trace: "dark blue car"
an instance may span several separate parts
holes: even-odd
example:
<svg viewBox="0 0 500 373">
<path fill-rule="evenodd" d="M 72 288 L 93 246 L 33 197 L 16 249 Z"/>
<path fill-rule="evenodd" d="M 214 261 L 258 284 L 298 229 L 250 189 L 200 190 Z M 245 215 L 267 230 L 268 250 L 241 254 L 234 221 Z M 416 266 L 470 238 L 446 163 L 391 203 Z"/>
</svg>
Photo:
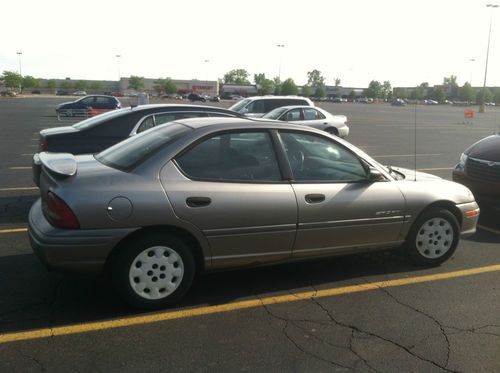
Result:
<svg viewBox="0 0 500 373">
<path fill-rule="evenodd" d="M 74 101 L 61 103 L 56 108 L 56 113 L 59 115 L 74 116 L 87 114 L 89 109 L 95 109 L 101 111 L 108 110 L 112 110 L 121 108 L 121 102 L 117 98 L 113 96 L 101 95 L 89 95 Z"/>
</svg>

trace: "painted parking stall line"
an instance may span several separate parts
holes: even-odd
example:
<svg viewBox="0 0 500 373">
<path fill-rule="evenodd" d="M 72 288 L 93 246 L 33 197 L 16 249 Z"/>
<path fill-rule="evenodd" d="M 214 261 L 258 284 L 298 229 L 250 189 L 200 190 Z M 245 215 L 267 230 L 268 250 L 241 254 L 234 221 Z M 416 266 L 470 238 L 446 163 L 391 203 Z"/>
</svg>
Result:
<svg viewBox="0 0 500 373">
<path fill-rule="evenodd" d="M 437 274 L 368 283 L 356 285 L 290 294 L 243 301 L 232 303 L 175 311 L 166 312 L 126 318 L 79 324 L 20 332 L 0 334 L 0 344 L 12 342 L 38 339 L 52 337 L 85 333 L 161 322 L 178 319 L 188 318 L 260 307 L 270 305 L 287 303 L 370 291 L 385 288 L 396 287 L 429 282 L 445 280 L 500 271 L 500 264 Z"/>
<path fill-rule="evenodd" d="M 18 233 L 28 232 L 27 231 L 29 230 L 26 228 L 14 228 L 12 229 L 4 229 L 0 230 L 0 234 Z"/>
</svg>

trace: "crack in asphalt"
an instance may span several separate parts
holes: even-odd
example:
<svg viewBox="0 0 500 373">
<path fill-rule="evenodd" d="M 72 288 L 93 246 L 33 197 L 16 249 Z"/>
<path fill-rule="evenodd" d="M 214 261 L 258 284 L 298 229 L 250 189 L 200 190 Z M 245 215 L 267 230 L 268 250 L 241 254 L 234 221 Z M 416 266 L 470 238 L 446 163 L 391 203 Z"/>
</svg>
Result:
<svg viewBox="0 0 500 373">
<path fill-rule="evenodd" d="M 267 314 L 272 317 L 283 322 L 285 324 L 281 330 L 282 333 L 295 347 L 297 349 L 306 355 L 334 366 L 352 371 L 355 370 L 351 367 L 345 366 L 337 362 L 330 360 L 324 358 L 304 349 L 288 334 L 287 329 L 290 323 L 301 330 L 305 330 L 294 323 L 299 321 L 316 323 L 313 321 L 305 319 L 301 320 L 290 320 L 275 314 L 269 309 L 268 305 L 265 304 L 259 296 L 257 296 Z M 321 340 L 324 342 L 321 338 L 313 335 L 313 337 Z"/>
<path fill-rule="evenodd" d="M 362 330 L 358 327 L 354 325 L 341 322 L 337 320 L 332 316 L 330 311 L 316 298 L 311 298 L 311 300 L 319 306 L 325 312 L 332 322 L 345 327 L 356 331 L 356 332 L 380 339 L 393 345 L 405 351 L 412 356 L 422 361 L 428 362 L 436 367 L 445 371 L 455 373 L 459 373 L 458 371 L 452 370 L 440 365 L 432 360 L 428 359 L 417 354 L 413 352 L 407 347 L 395 341 L 389 339 L 377 334 L 367 331 Z"/>
<path fill-rule="evenodd" d="M 379 287 L 379 290 L 388 296 L 398 304 L 414 311 L 426 317 L 434 322 L 440 329 L 441 333 L 445 339 L 447 352 L 444 367 L 446 367 L 449 365 L 450 353 L 450 342 L 445 330 L 442 324 L 436 318 L 429 314 L 417 308 L 405 303 L 401 301 L 397 298 L 385 288 Z M 414 344 L 410 349 L 416 346 Z"/>
<path fill-rule="evenodd" d="M 449 333 L 452 334 L 468 333 L 472 334 L 491 335 L 491 336 L 500 337 L 500 334 L 498 334 L 490 332 L 480 332 L 481 329 L 492 328 L 500 328 L 500 325 L 492 324 L 488 324 L 479 327 L 473 328 L 467 328 L 465 329 L 452 326 L 444 325 L 446 328 L 457 331 L 459 333 Z"/>
</svg>

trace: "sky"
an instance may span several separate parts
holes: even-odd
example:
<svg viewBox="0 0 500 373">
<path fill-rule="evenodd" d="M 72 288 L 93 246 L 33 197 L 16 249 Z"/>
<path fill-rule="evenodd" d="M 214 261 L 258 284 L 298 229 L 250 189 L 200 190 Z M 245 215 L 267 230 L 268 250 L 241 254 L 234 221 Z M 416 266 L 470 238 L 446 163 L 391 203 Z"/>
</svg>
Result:
<svg viewBox="0 0 500 373">
<path fill-rule="evenodd" d="M 424 82 L 434 85 L 442 83 L 445 76 L 456 75 L 459 86 L 472 79 L 472 86 L 483 86 L 490 17 L 493 17 L 487 79 L 487 86 L 500 86 L 500 9 L 487 8 L 486 4 L 495 1 L 471 0 L 375 0 L 250 0 L 163 0 L 123 1 L 87 0 L 81 2 L 50 0 L 8 0 L 2 4 L 2 34 L 0 38 L 0 71 L 19 71 L 19 55 L 22 74 L 43 78 L 57 78 L 113 80 L 134 75 L 151 78 L 216 80 L 232 69 L 240 68 L 248 71 L 253 83 L 253 74 L 264 73 L 268 79 L 280 75 L 282 80 L 290 77 L 299 85 L 307 83 L 307 72 L 317 68 L 330 86 L 338 78 L 345 87 L 367 87 L 371 80 L 390 81 L 393 86 L 414 86 Z"/>
</svg>

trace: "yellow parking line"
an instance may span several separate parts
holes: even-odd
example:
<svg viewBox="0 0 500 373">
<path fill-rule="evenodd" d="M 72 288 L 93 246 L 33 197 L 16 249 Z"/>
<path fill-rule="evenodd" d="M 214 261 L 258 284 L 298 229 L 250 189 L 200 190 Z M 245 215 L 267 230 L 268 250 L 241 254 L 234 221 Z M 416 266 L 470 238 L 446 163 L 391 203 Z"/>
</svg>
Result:
<svg viewBox="0 0 500 373">
<path fill-rule="evenodd" d="M 30 190 L 36 190 L 39 188 L 37 187 L 14 187 L 12 188 L 0 188 L 0 192 L 5 191 L 13 191 Z"/>
<path fill-rule="evenodd" d="M 420 171 L 436 171 L 447 170 L 451 170 L 454 168 L 450 167 L 446 167 L 448 168 L 421 168 L 417 170 Z"/>
<path fill-rule="evenodd" d="M 14 229 L 8 229 L 0 230 L 0 234 L 14 233 L 23 232 L 27 232 L 28 229 L 26 228 L 16 228 Z"/>
<path fill-rule="evenodd" d="M 475 275 L 492 272 L 500 271 L 500 264 L 468 269 L 445 273 L 428 275 L 362 284 L 321 290 L 304 292 L 249 300 L 225 304 L 175 311 L 170 311 L 133 317 L 111 320 L 40 329 L 22 332 L 0 334 L 0 344 L 3 343 L 83 333 L 138 325 L 155 323 L 170 320 L 180 319 L 233 311 L 261 307 L 259 306 L 278 304 L 356 293 L 385 288 L 401 286 Z"/>
<path fill-rule="evenodd" d="M 477 227 L 482 230 L 492 233 L 494 233 L 500 235 L 500 230 L 498 230 L 480 225 L 478 223 Z"/>
</svg>

